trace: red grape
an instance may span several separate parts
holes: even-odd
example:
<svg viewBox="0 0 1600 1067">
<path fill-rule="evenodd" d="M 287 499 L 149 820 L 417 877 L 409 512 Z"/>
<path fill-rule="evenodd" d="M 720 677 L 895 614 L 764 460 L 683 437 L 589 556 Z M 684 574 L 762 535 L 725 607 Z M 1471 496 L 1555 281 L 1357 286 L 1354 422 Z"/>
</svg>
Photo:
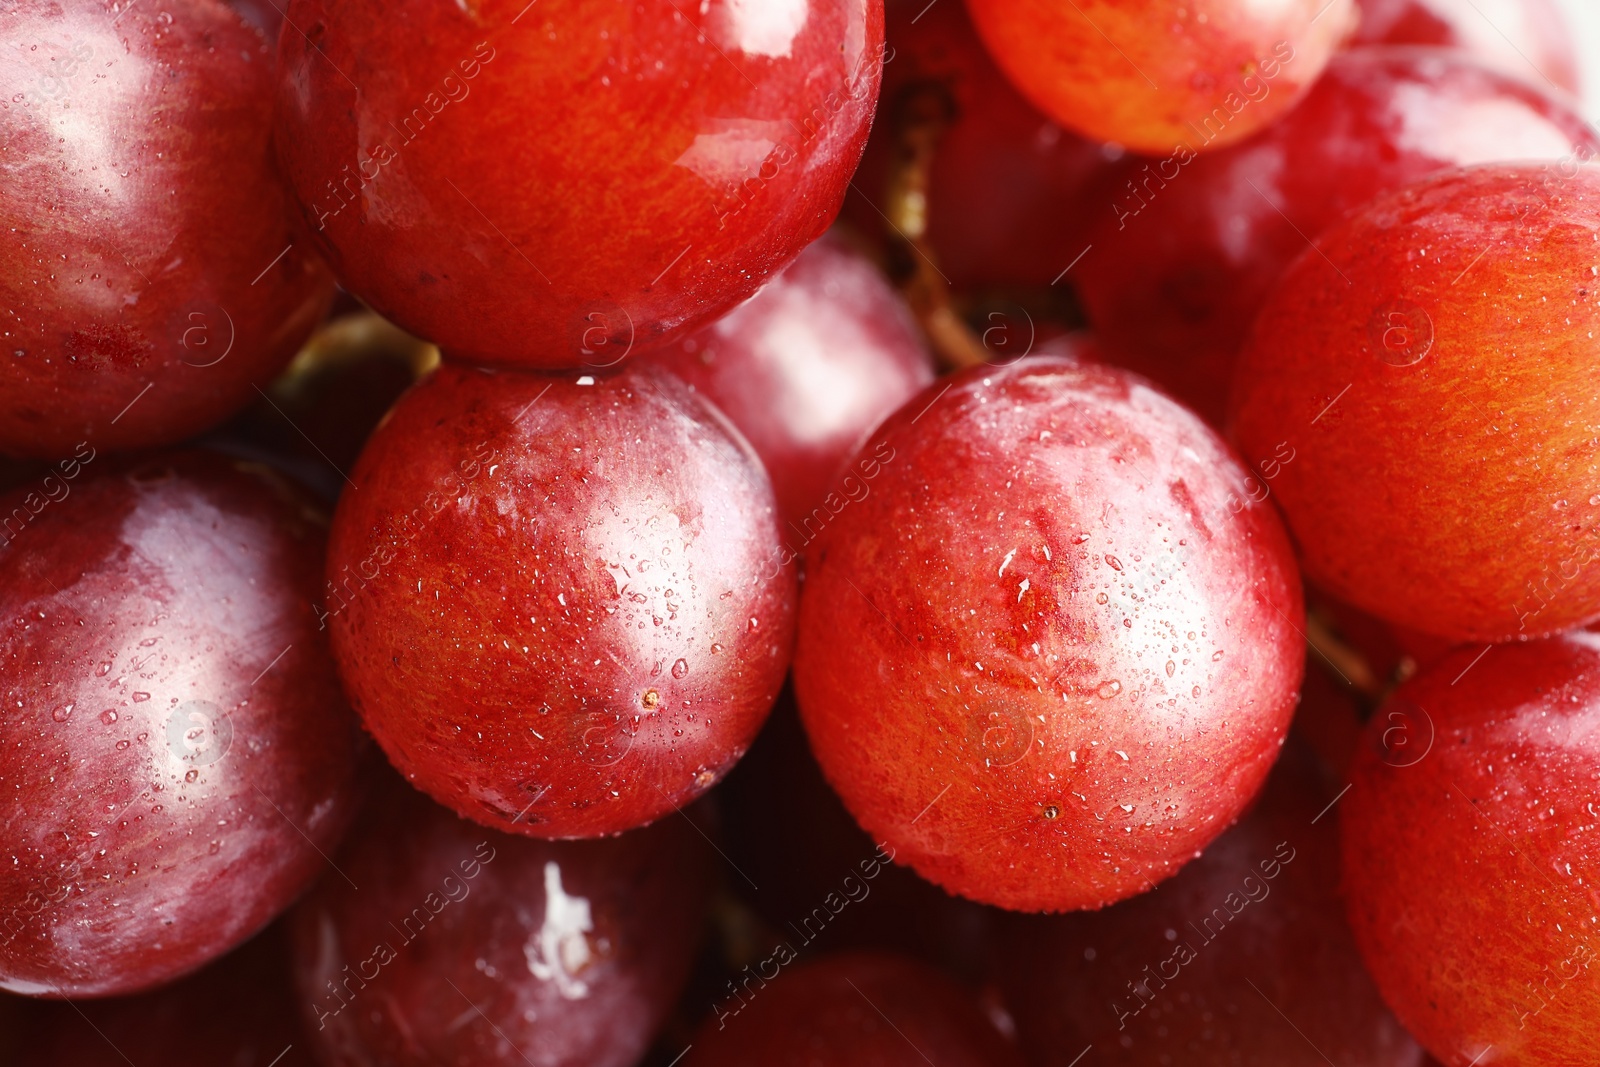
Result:
<svg viewBox="0 0 1600 1067">
<path fill-rule="evenodd" d="M 1414 1034 L 1443 1062 L 1460 1067 L 1474 1061 L 1514 1067 L 1592 1063 L 1600 991 L 1590 971 L 1600 934 L 1595 918 L 1595 782 L 1600 779 L 1600 637 L 1584 634 L 1487 650 L 1463 648 L 1401 687 L 1370 723 L 1354 765 L 1354 783 L 1343 807 L 1342 850 L 1350 921 L 1365 960 L 1387 1000 Z"/>
<path fill-rule="evenodd" d="M 1064 6 L 1052 0 L 966 0 L 974 23 L 997 63 L 1044 113 L 1093 139 L 1119 143 L 1139 152 L 1191 154 L 1240 140 L 1284 114 L 1319 75 L 1355 21 L 1355 0 L 1280 0 L 1266 5 L 1254 0 L 1085 0 Z"/>
<path fill-rule="evenodd" d="M 442 346 L 448 357 L 540 368 L 612 366 L 634 347 L 680 337 L 731 309 L 831 223 L 863 148 L 878 88 L 882 39 L 882 0 L 806 0 L 624 5 L 565 0 L 487 0 L 468 6 L 420 0 L 292 0 L 280 42 L 279 149 L 308 217 L 346 285 L 399 325 Z"/>
<path fill-rule="evenodd" d="M 956 1067 L 1020 1067 L 1021 1059 L 969 994 L 932 968 L 888 954 L 851 953 L 828 956 L 788 971 L 781 970 L 793 956 L 763 962 L 761 975 L 752 975 L 734 997 L 719 1007 L 695 1038 L 683 1067 L 746 1067 L 753 1064 L 792 1067 L 826 1064 L 830 1067 Z"/>
<path fill-rule="evenodd" d="M 1352 209 L 1446 167 L 1509 159 L 1557 159 L 1600 149 L 1600 140 L 1571 105 L 1463 54 L 1441 49 L 1373 48 L 1340 54 L 1301 104 L 1267 131 L 1245 143 L 1197 158 L 1180 169 L 1174 162 L 1133 160 L 1123 167 L 1123 187 L 1100 211 L 1102 220 L 1089 239 L 1094 247 L 1077 278 L 1089 316 L 1108 345 L 1134 368 L 1157 377 L 1213 421 L 1221 421 L 1236 353 L 1274 283 L 1309 241 Z"/>
<path fill-rule="evenodd" d="M 719 407 L 749 440 L 771 476 L 789 542 L 802 541 L 840 505 L 861 480 L 840 469 L 879 422 L 933 379 L 932 364 L 908 310 L 872 264 L 834 237 L 825 237 L 803 251 L 797 261 L 743 305 L 665 354 L 664 365 Z"/>
<path fill-rule="evenodd" d="M 975 981 L 983 976 L 992 910 L 949 895 L 893 862 L 892 848 L 883 848 L 862 832 L 826 781 L 810 750 L 791 694 L 786 690 L 750 751 L 715 793 L 721 818 L 721 846 L 743 877 L 730 880 L 730 886 L 768 923 L 774 935 L 797 950 L 880 949 L 909 954 Z"/>
<path fill-rule="evenodd" d="M 1516 76 L 1577 94 L 1580 90 L 1579 64 L 1571 29 L 1555 0 L 1358 0 L 1361 13 L 1360 25 L 1354 41 L 1359 44 L 1428 44 L 1464 48 Z"/>
<path fill-rule="evenodd" d="M 1388 1011 L 1361 963 L 1338 896 L 1338 844 L 1335 817 L 1323 813 L 1336 794 L 1322 784 L 1308 752 L 1291 745 L 1269 780 L 1258 805 L 1181 873 L 1150 893 L 1097 913 L 1014 918 L 1007 923 L 995 966 L 1022 1043 L 1037 1067 L 1066 1067 L 1091 1043 L 1099 1063 L 1135 1067 L 1182 1063 L 1227 1064 L 1239 1067 L 1324 1067 L 1328 1062 L 1376 1067 L 1417 1067 L 1424 1055 Z"/>
<path fill-rule="evenodd" d="M 1600 487 L 1594 480 L 1600 401 L 1592 385 L 1600 325 L 1593 233 L 1600 225 L 1600 168 L 1506 163 L 1446 173 L 1375 202 L 1329 231 L 1294 263 L 1263 310 L 1238 369 L 1233 400 L 1234 436 L 1246 456 L 1268 455 L 1276 442 L 1289 441 L 1296 455 L 1269 484 L 1296 538 L 1307 577 L 1343 600 L 1392 622 L 1456 640 L 1501 640 L 1563 630 L 1600 616 Z"/>
<path fill-rule="evenodd" d="M 101 3 L 20 0 L 6 7 L 6 47 L 0 55 L 0 139 L 5 187 L 0 223 L 9 234 L 0 274 L 0 451 L 58 459 L 86 440 L 99 450 L 174 443 L 220 421 L 256 396 L 252 386 L 279 371 L 321 317 L 332 295 L 332 279 L 303 234 L 271 155 L 272 56 L 260 34 L 217 0 L 181 0 L 109 10 Z"/>
<path fill-rule="evenodd" d="M 189 972 L 250 937 L 321 873 L 352 808 L 359 740 L 313 610 L 322 546 L 319 518 L 277 479 L 202 452 L 154 458 L 117 473 L 51 475 L 55 488 L 35 515 L 23 489 L 0 500 L 8 544 L 0 554 L 0 658 L 7 715 L 0 729 L 0 823 L 8 827 L 8 861 L 0 866 L 0 988 L 33 995 L 96 996 L 138 992 Z"/>
<path fill-rule="evenodd" d="M 146 994 L 82 1004 L 40 1002 L 25 1036 L 27 1054 L 8 1062 L 20 1067 L 100 1067 L 121 1062 L 150 1067 L 193 1060 L 230 1067 L 312 1067 L 314 1061 L 303 1034 L 293 992 L 284 941 L 276 924 L 244 946 L 181 981 Z"/>
<path fill-rule="evenodd" d="M 680 818 L 602 842 L 544 842 L 497 833 L 461 819 L 396 783 L 338 859 L 345 878 L 327 877 L 293 915 L 298 981 L 308 1028 L 328 1062 L 355 1067 L 521 1067 L 536 1058 L 541 1067 L 632 1067 L 681 990 L 693 958 L 710 880 L 709 850 L 696 829 Z"/>
<path fill-rule="evenodd" d="M 886 5 L 886 36 L 892 60 L 885 64 L 877 119 L 844 211 L 862 232 L 898 238 L 885 213 L 890 210 L 890 187 L 904 163 L 906 126 L 932 115 L 941 126 L 918 209 L 926 225 L 926 241 L 937 253 L 940 271 L 958 288 L 1004 286 L 1049 287 L 1080 250 L 1090 192 L 1102 192 L 1115 152 L 1062 129 L 1028 103 L 1002 74 L 983 47 L 961 2 L 928 4 L 926 0 L 890 0 Z"/>
<path fill-rule="evenodd" d="M 763 722 L 783 681 L 793 635 L 795 576 L 782 552 L 772 490 L 757 458 L 689 388 L 650 362 L 598 380 L 472 370 L 447 363 L 400 402 L 369 442 L 340 502 L 331 537 L 327 611 L 342 675 L 355 706 L 394 764 L 417 786 L 464 815 L 496 828 L 546 837 L 610 835 L 648 822 L 704 793 L 739 758 Z"/>
<path fill-rule="evenodd" d="M 823 770 L 861 825 L 924 876 L 956 894 L 1024 911 L 1101 906 L 1148 888 L 1175 871 L 1229 825 L 1263 781 L 1287 729 L 1302 665 L 1300 590 L 1287 542 L 1272 510 L 1248 495 L 1241 465 L 1200 421 L 1126 372 L 1038 355 L 1004 368 L 974 367 L 930 388 L 891 417 L 857 457 L 873 471 L 869 495 L 837 516 L 809 555 L 794 676 L 806 729 Z"/>
</svg>

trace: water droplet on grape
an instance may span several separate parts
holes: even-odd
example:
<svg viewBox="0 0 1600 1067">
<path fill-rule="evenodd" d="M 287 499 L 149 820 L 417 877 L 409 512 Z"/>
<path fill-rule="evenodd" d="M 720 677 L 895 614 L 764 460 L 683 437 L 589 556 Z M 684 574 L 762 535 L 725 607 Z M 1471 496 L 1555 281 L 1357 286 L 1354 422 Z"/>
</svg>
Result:
<svg viewBox="0 0 1600 1067">
<path fill-rule="evenodd" d="M 199 773 L 197 769 L 191 769 L 184 775 L 184 781 L 188 783 L 193 783 L 198 779 Z"/>
<path fill-rule="evenodd" d="M 673 665 L 671 669 L 671 673 L 674 678 L 683 678 L 688 672 L 689 668 L 685 659 L 679 658 Z"/>
<path fill-rule="evenodd" d="M 1102 699 L 1109 699 L 1115 696 L 1121 692 L 1122 688 L 1120 681 L 1116 680 L 1111 680 L 1101 684 L 1097 690 L 1097 695 Z"/>
<path fill-rule="evenodd" d="M 99 717 L 103 724 L 108 725 L 114 724 L 118 719 L 118 714 L 115 709 L 106 709 L 101 713 Z"/>
<path fill-rule="evenodd" d="M 1108 601 L 1108 597 L 1105 592 L 1097 593 L 1096 600 L 1096 604 L 1106 604 Z"/>
<path fill-rule="evenodd" d="M 75 704 L 69 703 L 57 706 L 52 712 L 51 716 L 53 720 L 59 723 L 65 722 L 69 719 Z"/>
<path fill-rule="evenodd" d="M 1169 659 L 1164 666 L 1168 677 L 1172 677 L 1175 673 L 1176 665 L 1174 661 Z"/>
</svg>

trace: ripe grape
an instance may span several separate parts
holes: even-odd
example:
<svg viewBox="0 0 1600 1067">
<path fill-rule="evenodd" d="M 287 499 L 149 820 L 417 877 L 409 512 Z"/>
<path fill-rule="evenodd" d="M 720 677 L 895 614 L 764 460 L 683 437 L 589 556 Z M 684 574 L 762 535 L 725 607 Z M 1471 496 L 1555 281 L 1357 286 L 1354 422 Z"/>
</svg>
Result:
<svg viewBox="0 0 1600 1067">
<path fill-rule="evenodd" d="M 1443 45 L 1465 49 L 1518 77 L 1578 94 L 1580 90 L 1579 64 L 1572 31 L 1555 0 L 1358 0 L 1361 17 L 1354 44 L 1412 44 Z"/>
<path fill-rule="evenodd" d="M 1265 778 L 1288 726 L 1302 665 L 1300 588 L 1277 516 L 1247 491 L 1243 467 L 1199 420 L 1128 373 L 1052 356 L 1035 356 L 1004 368 L 974 367 L 926 390 L 889 419 L 857 457 L 877 471 L 870 496 L 842 511 L 809 554 L 794 677 L 806 730 L 826 775 L 862 826 L 923 875 L 953 893 L 1019 910 L 1063 910 L 1104 905 L 1148 888 L 1177 870 L 1234 819 Z"/>
<path fill-rule="evenodd" d="M 795 573 L 782 551 L 772 489 L 757 457 L 689 387 L 649 362 L 610 377 L 558 377 L 469 369 L 448 363 L 400 401 L 370 440 L 341 499 L 331 535 L 326 612 L 346 689 L 370 731 L 411 783 L 464 815 L 500 829 L 547 837 L 610 835 L 654 820 L 708 790 L 746 750 L 778 693 L 787 667 L 794 628 Z"/>
<path fill-rule="evenodd" d="M 1335 815 L 1326 811 L 1336 792 L 1325 786 L 1308 751 L 1291 744 L 1252 811 L 1170 881 L 1150 893 L 1099 912 L 1046 917 L 1014 916 L 1005 924 L 994 968 L 1024 1047 L 1037 1067 L 1066 1067 L 1091 1042 L 1103 1063 L 1127 1067 L 1189 1062 L 1264 1067 L 1323 1067 L 1327 1062 L 1385 1067 L 1419 1067 L 1424 1054 L 1385 1006 L 1360 960 L 1338 896 L 1338 840 Z"/>
<path fill-rule="evenodd" d="M 1256 456 L 1287 440 L 1297 456 L 1269 484 L 1298 543 L 1306 575 L 1335 596 L 1384 619 L 1454 640 L 1495 641 L 1562 631 L 1600 616 L 1600 495 L 1593 430 L 1600 416 L 1593 378 L 1600 326 L 1593 232 L 1600 224 L 1600 168 L 1562 165 L 1501 164 L 1448 172 L 1378 200 L 1330 230 L 1292 265 L 1262 312 L 1235 378 L 1233 434 L 1245 456 Z"/>
<path fill-rule="evenodd" d="M 1316 236 L 1354 208 L 1446 167 L 1510 159 L 1556 159 L 1600 150 L 1600 140 L 1570 103 L 1455 51 L 1421 48 L 1368 48 L 1340 54 L 1300 105 L 1256 138 L 1188 162 L 1130 160 L 1123 166 L 1119 191 L 1097 207 L 1101 222 L 1088 239 L 1094 246 L 1077 278 L 1089 317 L 1110 348 L 1127 364 L 1160 380 L 1213 421 L 1222 419 L 1234 362 L 1257 312 L 1285 268 Z"/>
<path fill-rule="evenodd" d="M 292 901 L 322 870 L 352 808 L 360 739 L 311 605 L 322 563 L 320 518 L 284 482 L 204 452 L 150 458 L 121 470 L 61 472 L 34 514 L 28 489 L 0 499 L 7 546 L 0 554 L 0 658 L 6 716 L 0 730 L 0 824 L 8 827 L 8 861 L 0 867 L 0 988 L 34 996 L 71 997 L 128 994 L 175 979 L 240 944 Z"/>
<path fill-rule="evenodd" d="M 963 4 L 891 0 L 886 5 L 886 37 L 893 59 L 885 64 L 878 114 L 852 192 L 845 200 L 845 214 L 861 231 L 891 241 L 901 236 L 893 217 L 896 182 L 902 182 L 913 132 L 931 123 L 938 129 L 924 186 L 911 193 L 909 206 L 937 255 L 940 272 L 958 289 L 1001 286 L 1049 287 L 1079 252 L 1090 195 L 1103 190 L 1116 152 L 1061 128 L 1026 101 L 1002 74 L 979 41 Z"/>
<path fill-rule="evenodd" d="M 1355 0 L 1284 0 L 1266 5 L 1253 0 L 1085 0 L 1065 6 L 1049 0 L 966 0 L 974 23 L 997 63 L 1034 104 L 1067 127 L 1096 140 L 1114 142 L 1149 154 L 1194 153 L 1244 139 L 1286 112 L 1319 75 L 1355 21 Z"/>
<path fill-rule="evenodd" d="M 1354 763 L 1352 788 L 1343 805 L 1342 852 L 1350 921 L 1363 956 L 1385 998 L 1415 1036 L 1443 1063 L 1491 1062 L 1511 1067 L 1592 1062 L 1600 989 L 1591 978 L 1600 932 L 1594 917 L 1594 786 L 1600 767 L 1600 637 L 1578 634 L 1540 642 L 1458 651 L 1401 687 L 1372 720 Z"/>
<path fill-rule="evenodd" d="M 753 445 L 773 481 L 786 541 L 796 545 L 862 484 L 860 476 L 842 468 L 879 422 L 934 378 L 931 361 L 908 311 L 872 263 L 835 238 L 824 236 L 750 300 L 703 331 L 663 353 L 663 364 L 720 408 Z"/>
<path fill-rule="evenodd" d="M 39 1002 L 23 1036 L 25 1053 L 11 1062 L 18 1067 L 104 1067 L 109 1062 L 125 1062 L 141 1066 L 184 1062 L 203 1055 L 202 1062 L 239 1067 L 311 1067 L 315 1063 L 302 1030 L 280 926 L 276 924 L 250 942 L 185 979 L 142 995 L 82 1003 Z"/>
<path fill-rule="evenodd" d="M 807 0 L 775 6 L 731 0 L 690 4 L 600 5 L 582 0 L 487 0 L 469 6 L 418 0 L 292 0 L 286 17 L 301 30 L 280 35 L 279 150 L 308 218 L 346 286 L 405 329 L 440 345 L 449 358 L 537 368 L 606 368 L 650 344 L 679 338 L 732 308 L 789 261 L 832 222 L 862 151 L 878 89 L 882 54 L 882 0 Z"/>
<path fill-rule="evenodd" d="M 24 0 L 6 7 L 7 48 L 0 60 L 0 144 L 4 144 L 5 196 L 0 199 L 0 225 L 9 234 L 0 274 L 0 451 L 55 460 L 72 454 L 80 441 L 104 451 L 174 443 L 220 421 L 256 396 L 254 388 L 280 370 L 321 317 L 332 295 L 332 279 L 305 236 L 271 155 L 272 54 L 260 34 L 218 0 L 188 0 L 109 11 L 101 4 Z"/>
<path fill-rule="evenodd" d="M 773 981 L 761 976 L 748 977 L 741 991 L 720 1006 L 696 1036 L 683 1067 L 745 1067 L 752 1064 L 827 1064 L 833 1067 L 969 1067 L 1020 1067 L 1021 1059 L 1012 1045 L 1002 1037 L 971 995 L 934 969 L 891 954 L 848 953 L 828 956 L 782 971 L 792 956 L 770 963 Z"/>
<path fill-rule="evenodd" d="M 750 751 L 715 793 L 722 831 L 720 846 L 744 877 L 730 879 L 730 885 L 774 931 L 774 938 L 806 952 L 848 949 L 879 949 L 911 955 L 966 978 L 981 978 L 987 956 L 991 909 L 951 896 L 893 862 L 893 853 L 862 832 L 826 781 L 809 748 L 791 692 L 786 690 Z"/>
<path fill-rule="evenodd" d="M 328 1061 L 356 1067 L 525 1067 L 532 1055 L 542 1067 L 629 1067 L 636 1063 L 683 986 L 699 939 L 711 872 L 708 848 L 696 828 L 679 818 L 605 841 L 548 842 L 501 834 L 465 821 L 396 782 L 386 788 L 337 861 L 345 878 L 327 877 L 293 914 L 297 981 L 309 1032 Z"/>
</svg>

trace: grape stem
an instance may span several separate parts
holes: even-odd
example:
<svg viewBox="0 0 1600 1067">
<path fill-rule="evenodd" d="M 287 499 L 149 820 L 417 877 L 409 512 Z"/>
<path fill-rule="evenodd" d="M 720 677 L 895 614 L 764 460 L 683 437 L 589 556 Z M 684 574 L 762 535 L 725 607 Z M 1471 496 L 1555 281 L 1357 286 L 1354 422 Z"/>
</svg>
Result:
<svg viewBox="0 0 1600 1067">
<path fill-rule="evenodd" d="M 886 186 L 886 214 L 893 232 L 904 246 L 909 269 L 899 286 L 942 366 L 948 371 L 990 363 L 990 352 L 952 305 L 949 282 L 939 269 L 935 252 L 926 240 L 929 174 L 937 147 L 954 109 L 945 88 L 933 82 L 911 87 L 902 95 L 895 110 L 896 155 Z"/>
</svg>

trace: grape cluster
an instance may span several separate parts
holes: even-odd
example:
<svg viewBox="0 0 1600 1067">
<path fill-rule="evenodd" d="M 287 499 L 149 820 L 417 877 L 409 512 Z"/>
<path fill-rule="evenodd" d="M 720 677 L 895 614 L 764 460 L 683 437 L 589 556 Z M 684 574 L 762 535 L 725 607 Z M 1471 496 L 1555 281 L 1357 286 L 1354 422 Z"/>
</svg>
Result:
<svg viewBox="0 0 1600 1067">
<path fill-rule="evenodd" d="M 1600 1067 L 1600 361 L 1600 134 L 1577 111 L 1580 62 L 1555 0 L 345 0 L 9 0 L 0 14 L 0 756 L 0 1062 L 27 1066 L 198 1061 L 254 1067 L 919 1067 L 1343 1067 Z"/>
</svg>

